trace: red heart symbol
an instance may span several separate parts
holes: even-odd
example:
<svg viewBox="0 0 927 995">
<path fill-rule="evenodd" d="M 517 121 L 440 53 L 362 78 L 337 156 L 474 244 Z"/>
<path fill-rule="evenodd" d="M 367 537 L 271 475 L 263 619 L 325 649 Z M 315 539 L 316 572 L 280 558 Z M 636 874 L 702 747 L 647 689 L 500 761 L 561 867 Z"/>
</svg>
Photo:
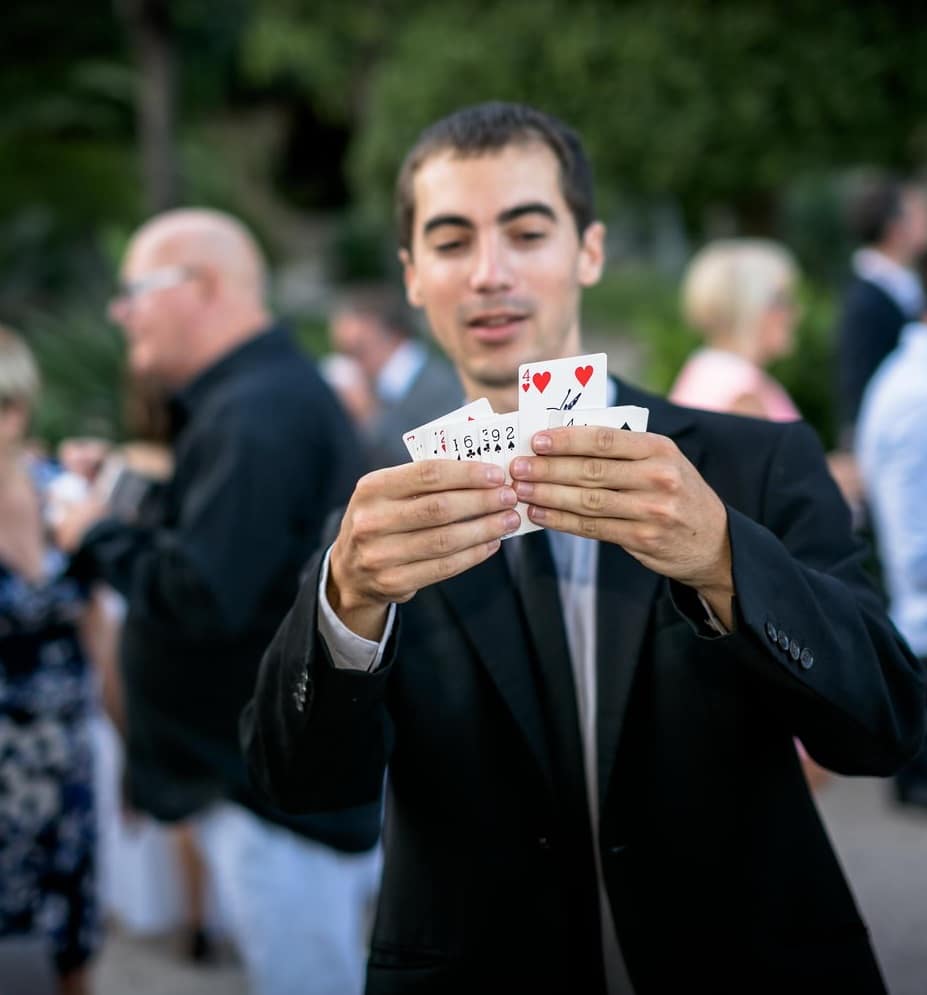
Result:
<svg viewBox="0 0 927 995">
<path fill-rule="evenodd" d="M 586 366 L 576 368 L 575 375 L 578 381 L 585 387 L 593 374 L 593 368 L 590 364 Z"/>
<path fill-rule="evenodd" d="M 532 378 L 534 384 L 539 392 L 543 393 L 551 379 L 551 373 L 548 371 L 534 374 Z"/>
<path fill-rule="evenodd" d="M 522 383 L 522 387 L 523 391 L 527 392 L 527 389 L 528 391 L 530 385 L 527 383 Z"/>
</svg>

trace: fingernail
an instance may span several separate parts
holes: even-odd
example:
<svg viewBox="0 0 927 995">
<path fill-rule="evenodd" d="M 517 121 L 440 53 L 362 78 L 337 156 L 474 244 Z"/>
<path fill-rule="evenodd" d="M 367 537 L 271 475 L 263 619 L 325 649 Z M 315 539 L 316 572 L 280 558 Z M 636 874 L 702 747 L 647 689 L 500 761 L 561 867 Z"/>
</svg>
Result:
<svg viewBox="0 0 927 995">
<path fill-rule="evenodd" d="M 529 517 L 536 522 L 544 521 L 548 515 L 545 508 L 535 506 L 531 506 L 529 510 Z"/>
<path fill-rule="evenodd" d="M 534 484 L 526 481 L 516 481 L 514 485 L 517 496 L 523 500 L 530 497 L 534 491 Z"/>
<path fill-rule="evenodd" d="M 552 440 L 549 434 L 539 433 L 534 436 L 533 441 L 533 447 L 535 451 L 539 453 L 549 451 L 552 447 Z"/>
<path fill-rule="evenodd" d="M 498 484 L 503 483 L 505 479 L 504 473 L 501 467 L 495 466 L 488 466 L 485 472 L 487 481 Z"/>
<path fill-rule="evenodd" d="M 505 516 L 504 523 L 507 531 L 512 531 L 518 528 L 521 522 L 520 516 L 514 510 Z"/>
<path fill-rule="evenodd" d="M 500 492 L 500 501 L 503 506 L 514 506 L 517 502 L 517 497 L 515 491 L 510 487 L 503 487 Z"/>
<path fill-rule="evenodd" d="M 524 475 L 528 473 L 530 469 L 530 464 L 529 460 L 519 458 L 514 461 L 511 467 L 511 471 L 513 475 Z"/>
</svg>

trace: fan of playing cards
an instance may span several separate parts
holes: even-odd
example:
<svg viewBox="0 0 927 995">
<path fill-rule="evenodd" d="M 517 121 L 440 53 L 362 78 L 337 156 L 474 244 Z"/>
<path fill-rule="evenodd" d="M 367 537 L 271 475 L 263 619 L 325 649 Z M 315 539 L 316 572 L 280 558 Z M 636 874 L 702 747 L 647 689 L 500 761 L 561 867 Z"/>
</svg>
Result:
<svg viewBox="0 0 927 995">
<path fill-rule="evenodd" d="M 519 405 L 517 411 L 497 415 L 486 398 L 481 398 L 406 433 L 402 438 L 413 461 L 431 459 L 472 460 L 492 463 L 503 467 L 508 482 L 510 461 L 518 455 L 532 455 L 531 438 L 537 432 L 548 427 L 581 426 L 602 426 L 634 431 L 646 431 L 649 409 L 631 405 L 607 407 L 607 358 L 604 352 L 544 362 L 524 364 L 519 367 Z M 523 523 L 514 536 L 541 528 L 529 520 L 523 505 L 518 505 Z"/>
</svg>

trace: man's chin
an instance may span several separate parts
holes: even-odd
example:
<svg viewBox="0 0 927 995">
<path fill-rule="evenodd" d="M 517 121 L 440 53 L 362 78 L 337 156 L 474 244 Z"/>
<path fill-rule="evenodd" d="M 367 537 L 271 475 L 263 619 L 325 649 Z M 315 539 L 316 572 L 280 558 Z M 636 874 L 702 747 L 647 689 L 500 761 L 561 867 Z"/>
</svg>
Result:
<svg viewBox="0 0 927 995">
<path fill-rule="evenodd" d="M 517 367 L 510 369 L 503 369 L 488 367 L 469 371 L 469 378 L 472 382 L 485 389 L 495 391 L 514 387 L 517 383 L 518 372 Z"/>
</svg>

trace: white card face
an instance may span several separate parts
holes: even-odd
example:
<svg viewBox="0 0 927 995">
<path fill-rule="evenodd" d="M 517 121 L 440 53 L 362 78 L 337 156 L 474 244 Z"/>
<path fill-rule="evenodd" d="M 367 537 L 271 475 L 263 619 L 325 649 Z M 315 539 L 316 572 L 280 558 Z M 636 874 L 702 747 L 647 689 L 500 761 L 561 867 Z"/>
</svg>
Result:
<svg viewBox="0 0 927 995">
<path fill-rule="evenodd" d="M 518 450 L 518 412 L 512 412 L 483 419 L 479 419 L 471 423 L 452 426 L 451 431 L 454 444 L 458 445 L 462 459 L 475 459 L 503 467 L 508 475 L 508 465 Z"/>
<path fill-rule="evenodd" d="M 462 461 L 482 461 L 482 447 L 481 442 L 480 419 L 466 423 L 452 426 L 451 430 L 454 437 L 456 449 Z"/>
<path fill-rule="evenodd" d="M 490 403 L 485 397 L 469 403 L 447 414 L 409 431 L 403 435 L 403 441 L 413 461 L 429 458 L 447 458 L 447 456 L 438 456 L 433 454 L 428 447 L 433 445 L 432 430 L 442 426 L 489 416 L 493 413 Z"/>
<path fill-rule="evenodd" d="M 554 411 L 550 413 L 549 427 L 590 426 L 607 427 L 640 432 L 646 432 L 649 416 L 649 409 L 634 404 L 614 407 L 595 409 L 576 409 L 569 411 Z"/>
<path fill-rule="evenodd" d="M 451 425 L 447 424 L 428 430 L 425 434 L 428 440 L 424 447 L 421 459 L 445 459 L 449 458 L 447 438 Z"/>
<path fill-rule="evenodd" d="M 543 362 L 524 364 L 519 367 L 519 422 L 522 453 L 531 454 L 530 441 L 533 434 L 549 426 L 550 412 L 555 411 L 572 411 L 585 408 L 605 408 L 607 401 L 607 356 L 600 353 Z"/>
<path fill-rule="evenodd" d="M 599 353 L 535 363 L 523 364 L 519 367 L 518 416 L 519 438 L 517 455 L 532 455 L 531 438 L 537 432 L 548 427 L 551 412 L 576 410 L 582 408 L 604 408 L 607 403 L 607 355 Z M 520 535 L 542 528 L 528 520 L 526 506 L 520 502 L 516 507 L 523 523 L 513 535 Z"/>
</svg>

